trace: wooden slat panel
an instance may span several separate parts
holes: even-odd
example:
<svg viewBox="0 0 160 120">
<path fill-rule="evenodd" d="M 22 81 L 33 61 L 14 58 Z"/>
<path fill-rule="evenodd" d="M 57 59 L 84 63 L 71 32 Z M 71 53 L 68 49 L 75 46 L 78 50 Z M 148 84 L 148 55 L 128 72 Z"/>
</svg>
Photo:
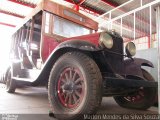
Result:
<svg viewBox="0 0 160 120">
<path fill-rule="evenodd" d="M 98 30 L 98 23 L 89 18 L 78 12 L 74 10 L 64 6 L 58 4 L 47 0 L 45 0 L 44 3 L 43 9 L 47 11 L 62 17 L 67 19 L 71 21 L 84 26 L 88 28 L 90 28 L 94 30 Z M 77 15 L 83 18 L 85 21 L 81 21 L 72 17 L 68 16 L 65 14 L 64 13 L 65 10 Z"/>
</svg>

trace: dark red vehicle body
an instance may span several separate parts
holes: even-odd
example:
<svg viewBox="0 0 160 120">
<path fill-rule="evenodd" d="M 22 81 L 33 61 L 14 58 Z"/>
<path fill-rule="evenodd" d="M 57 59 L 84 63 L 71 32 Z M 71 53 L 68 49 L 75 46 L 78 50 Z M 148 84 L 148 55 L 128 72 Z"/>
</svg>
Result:
<svg viewBox="0 0 160 120">
<path fill-rule="evenodd" d="M 57 42 L 57 41 L 53 39 L 54 38 L 49 36 L 45 35 L 47 36 L 44 35 L 44 36 L 43 40 L 44 38 L 44 43 L 43 43 L 44 45 L 42 49 L 43 49 L 43 51 L 42 56 L 44 57 L 44 61 L 46 61 L 49 56 L 52 52 L 60 43 L 61 42 Z M 70 38 L 66 38 L 62 39 L 61 43 L 62 42 L 64 42 L 70 40 L 84 40 L 90 42 L 96 46 L 98 46 L 99 42 L 97 40 L 99 39 L 100 33 L 93 33 L 95 34 L 80 36 Z"/>
<path fill-rule="evenodd" d="M 113 96 L 118 104 L 123 107 L 138 109 L 147 109 L 153 104 L 157 90 L 156 91 L 157 84 L 149 73 L 140 67 L 143 66 L 153 67 L 152 63 L 144 59 L 133 58 L 130 50 L 135 45 L 131 43 L 128 49 L 126 46 L 126 55 L 124 52 L 123 39 L 119 34 L 114 31 L 105 31 L 97 34 L 98 27 L 98 23 L 87 17 L 71 9 L 48 0 L 45 0 L 37 6 L 30 15 L 26 18 L 24 23 L 17 28 L 13 36 L 11 51 L 11 64 L 9 68 L 5 73 L 4 80 L 7 86 L 7 92 L 13 93 L 17 87 L 26 85 L 31 86 L 45 86 L 49 87 L 48 94 L 51 107 L 54 114 L 60 114 L 64 113 L 65 115 L 59 116 L 55 115 L 58 119 L 75 119 L 82 118 L 82 114 L 94 114 L 101 102 L 102 96 Z M 76 86 L 76 83 L 71 80 L 67 81 L 63 86 L 61 82 L 64 82 L 62 76 L 65 76 L 69 70 L 70 74 L 77 73 L 77 78 L 81 78 L 83 82 L 77 84 L 81 86 Z M 76 93 L 78 88 L 79 95 Z M 78 96 L 75 98 L 75 93 Z M 66 67 L 62 70 L 61 70 L 64 66 Z M 75 78 L 74 74 L 72 77 Z"/>
</svg>

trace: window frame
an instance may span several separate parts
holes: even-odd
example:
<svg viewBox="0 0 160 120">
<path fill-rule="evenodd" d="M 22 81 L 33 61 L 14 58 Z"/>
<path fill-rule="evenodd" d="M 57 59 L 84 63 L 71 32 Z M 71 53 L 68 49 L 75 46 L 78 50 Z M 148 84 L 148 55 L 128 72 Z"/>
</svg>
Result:
<svg viewBox="0 0 160 120">
<path fill-rule="evenodd" d="M 44 33 L 52 36 L 56 36 L 60 38 L 70 38 L 68 37 L 62 36 L 58 34 L 54 34 L 54 16 L 56 16 L 68 21 L 72 23 L 76 24 L 89 30 L 89 34 L 95 33 L 94 32 L 94 30 L 85 26 L 79 24 L 68 19 L 66 19 L 60 16 L 52 14 L 52 13 L 45 11 L 44 12 L 44 24 L 43 31 Z M 50 15 L 49 22 L 49 29 L 48 34 L 46 31 L 45 33 L 46 25 L 46 14 L 49 14 Z M 76 37 L 75 35 L 74 37 Z"/>
</svg>

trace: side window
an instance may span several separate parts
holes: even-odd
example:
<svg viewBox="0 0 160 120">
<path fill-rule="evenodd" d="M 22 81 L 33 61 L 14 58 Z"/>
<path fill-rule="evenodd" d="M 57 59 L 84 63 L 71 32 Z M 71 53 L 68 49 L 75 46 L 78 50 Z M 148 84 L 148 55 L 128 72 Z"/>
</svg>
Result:
<svg viewBox="0 0 160 120">
<path fill-rule="evenodd" d="M 66 37 L 73 37 L 83 35 L 89 34 L 90 33 L 90 29 L 84 27 L 68 20 L 62 18 L 57 16 L 54 16 L 53 23 L 53 29 L 52 33 L 55 34 L 60 35 Z"/>
<path fill-rule="evenodd" d="M 50 18 L 50 14 L 46 12 L 45 17 L 45 33 L 49 33 L 49 28 Z"/>
</svg>

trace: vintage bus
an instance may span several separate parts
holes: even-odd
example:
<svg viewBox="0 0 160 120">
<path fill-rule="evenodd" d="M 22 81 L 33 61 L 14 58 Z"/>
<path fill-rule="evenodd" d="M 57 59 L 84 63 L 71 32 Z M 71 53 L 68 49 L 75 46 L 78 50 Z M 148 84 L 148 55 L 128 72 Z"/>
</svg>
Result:
<svg viewBox="0 0 160 120">
<path fill-rule="evenodd" d="M 119 34 L 114 31 L 106 31 L 98 33 L 98 23 L 78 12 L 70 8 L 60 5 L 49 0 L 44 0 L 33 10 L 31 14 L 26 17 L 23 23 L 17 27 L 12 37 L 12 42 L 10 55 L 11 57 L 11 62 L 10 66 L 7 70 L 4 77 L 3 77 L 6 84 L 6 91 L 10 93 L 15 93 L 16 88 L 24 86 L 46 86 L 48 91 L 48 96 L 51 109 L 57 119 L 82 119 L 84 114 L 95 114 L 101 103 L 102 97 L 113 96 L 115 100 L 120 106 L 135 109 L 148 109 L 154 102 L 157 91 L 157 82 L 155 82 L 152 76 L 145 70 L 140 67 L 143 66 L 153 67 L 152 63 L 144 59 L 136 58 L 132 57 L 136 54 L 136 48 L 134 42 L 129 42 L 125 47 L 125 52 L 123 45 L 123 39 Z"/>
</svg>

